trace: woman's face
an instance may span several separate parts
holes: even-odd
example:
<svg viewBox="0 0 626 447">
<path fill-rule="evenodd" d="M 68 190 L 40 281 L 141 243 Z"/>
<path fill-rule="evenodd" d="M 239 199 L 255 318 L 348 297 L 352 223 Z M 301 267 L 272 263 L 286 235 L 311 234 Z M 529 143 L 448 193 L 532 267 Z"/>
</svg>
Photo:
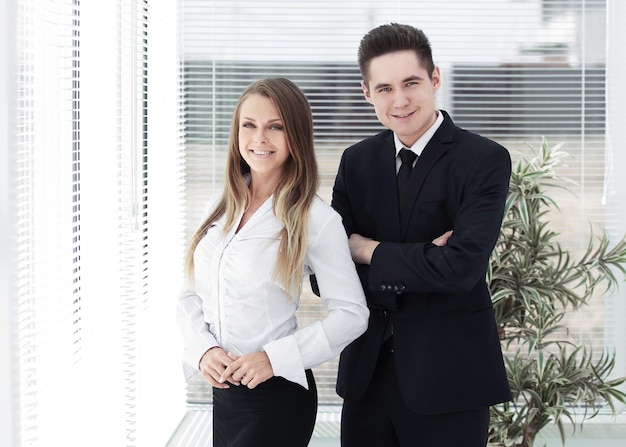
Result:
<svg viewBox="0 0 626 447">
<path fill-rule="evenodd" d="M 272 100 L 259 94 L 253 94 L 243 102 L 240 109 L 238 135 L 239 141 L 239 150 L 241 155 L 250 167 L 252 174 L 275 177 L 282 175 L 284 166 L 290 155 L 284 127 L 277 108 Z"/>
</svg>

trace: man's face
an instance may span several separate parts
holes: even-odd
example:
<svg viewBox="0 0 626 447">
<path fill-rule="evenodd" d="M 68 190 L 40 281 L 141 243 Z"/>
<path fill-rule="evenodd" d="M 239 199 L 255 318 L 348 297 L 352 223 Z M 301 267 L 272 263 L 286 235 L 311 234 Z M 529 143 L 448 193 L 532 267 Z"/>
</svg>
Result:
<svg viewBox="0 0 626 447">
<path fill-rule="evenodd" d="M 415 52 L 410 50 L 403 50 L 382 55 L 372 59 L 369 66 L 369 84 L 362 83 L 362 87 L 365 97 L 374 107 L 377 117 L 382 124 L 396 133 L 403 144 L 408 147 L 412 146 L 419 138 L 436 121 L 435 101 L 434 94 L 439 89 L 441 81 L 439 67 L 435 68 L 431 78 L 420 62 Z"/>
</svg>

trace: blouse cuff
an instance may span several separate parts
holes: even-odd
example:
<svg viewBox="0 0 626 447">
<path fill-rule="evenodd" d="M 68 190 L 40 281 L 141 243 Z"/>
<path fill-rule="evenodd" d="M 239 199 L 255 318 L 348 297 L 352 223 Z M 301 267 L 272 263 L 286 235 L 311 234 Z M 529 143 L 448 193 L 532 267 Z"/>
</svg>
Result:
<svg viewBox="0 0 626 447">
<path fill-rule="evenodd" d="M 213 347 L 218 346 L 216 342 L 212 344 L 205 339 L 188 346 L 184 349 L 182 358 L 183 366 L 183 371 L 185 380 L 189 380 L 192 377 L 200 372 L 200 366 L 199 364 L 202 357 L 207 351 Z"/>
<path fill-rule="evenodd" d="M 295 337 L 292 335 L 270 342 L 262 347 L 268 356 L 275 376 L 280 376 L 290 381 L 298 384 L 308 390 L 308 384 L 300 352 Z"/>
</svg>

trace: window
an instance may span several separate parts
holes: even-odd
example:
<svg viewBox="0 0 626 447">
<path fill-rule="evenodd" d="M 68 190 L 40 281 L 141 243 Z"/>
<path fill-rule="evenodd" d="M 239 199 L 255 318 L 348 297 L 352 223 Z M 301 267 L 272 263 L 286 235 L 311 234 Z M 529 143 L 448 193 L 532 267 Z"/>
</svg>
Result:
<svg viewBox="0 0 626 447">
<path fill-rule="evenodd" d="M 421 27 L 431 39 L 436 64 L 442 68 L 443 86 L 438 93 L 438 106 L 450 112 L 457 125 L 497 140 L 512 152 L 528 152 L 528 144 L 537 146 L 544 135 L 551 144 L 565 142 L 564 150 L 572 155 L 559 174 L 575 181 L 574 194 L 555 192 L 562 213 L 553 216 L 565 248 L 578 255 L 586 246 L 591 223 L 597 228 L 614 228 L 614 242 L 624 233 L 624 220 L 618 217 L 618 206 L 605 201 L 607 160 L 616 151 L 607 145 L 607 119 L 606 2 L 602 0 L 516 0 L 450 1 L 436 4 L 421 1 L 409 8 L 401 1 L 334 1 L 272 2 L 183 0 L 182 76 L 184 97 L 186 177 L 186 234 L 188 238 L 199 223 L 201 210 L 208 196 L 221 188 L 231 112 L 238 95 L 250 82 L 265 76 L 285 76 L 296 82 L 308 96 L 314 115 L 317 154 L 321 170 L 321 196 L 330 201 L 332 186 L 342 149 L 380 129 L 372 109 L 362 96 L 355 52 L 362 35 L 375 25 L 395 21 Z M 568 324 L 573 333 L 599 351 L 606 345 L 617 348 L 619 356 L 626 356 L 626 346 L 614 336 L 623 313 L 609 313 L 611 297 L 598 296 L 591 307 L 574 316 Z M 335 362 L 329 362 L 316 370 L 321 404 L 340 402 L 334 391 Z M 197 404 L 211 401 L 207 385 L 200 379 L 189 383 L 188 402 Z M 322 312 L 315 298 L 308 294 L 301 313 L 303 325 Z M 624 197 L 623 187 L 614 186 L 619 197 Z"/>
<path fill-rule="evenodd" d="M 253 0 L 183 0 L 179 2 L 54 0 L 6 0 L 0 3 L 0 95 L 0 352 L 0 446 L 90 445 L 96 432 L 101 446 L 164 445 L 186 411 L 174 301 L 181 281 L 184 249 L 209 195 L 221 189 L 228 128 L 234 102 L 245 86 L 262 76 L 288 76 L 304 89 L 313 109 L 322 184 L 320 194 L 328 201 L 342 149 L 381 128 L 361 94 L 355 51 L 362 34 L 378 24 L 395 21 L 421 26 L 431 39 L 437 64 L 443 69 L 443 87 L 438 94 L 439 107 L 448 110 L 458 125 L 491 137 L 513 151 L 526 151 L 544 135 L 552 144 L 563 141 L 572 158 L 559 174 L 577 181 L 574 193 L 559 195 L 562 214 L 554 216 L 566 248 L 580 254 L 589 233 L 588 222 L 608 230 L 614 241 L 626 233 L 626 188 L 619 174 L 626 165 L 622 127 L 626 113 L 626 64 L 623 57 L 625 3 L 611 0 L 493 0 L 404 3 L 400 1 L 350 0 L 257 1 Z M 617 375 L 626 375 L 626 288 L 615 296 L 601 296 L 569 322 L 572 332 L 598 349 L 606 346 L 617 351 Z M 315 369 L 321 405 L 339 403 L 334 391 L 335 360 Z M 187 387 L 187 407 L 205 410 L 212 396 L 203 380 L 192 380 Z M 300 314 L 303 326 L 322 312 L 317 299 L 307 292 Z M 95 415 L 107 415 L 106 431 Z"/>
<path fill-rule="evenodd" d="M 176 43 L 177 2 L 149 5 L 147 0 L 118 0 L 107 2 L 11 0 L 3 3 L 3 48 L 7 48 L 7 64 L 2 64 L 3 85 L 10 93 L 2 107 L 3 159 L 2 193 L 9 199 L 2 211 L 2 260 L 10 269 L 6 292 L 2 294 L 3 337 L 10 341 L 2 351 L 3 411 L 0 444 L 13 446 L 86 445 L 162 445 L 174 429 L 184 409 L 181 400 L 179 358 L 173 305 L 181 276 L 182 225 L 180 156 Z M 172 411 L 165 415 L 158 409 L 164 405 Z M 106 417 L 106 429 L 101 425 L 100 417 Z M 6 400 L 10 417 L 4 416 Z"/>
</svg>

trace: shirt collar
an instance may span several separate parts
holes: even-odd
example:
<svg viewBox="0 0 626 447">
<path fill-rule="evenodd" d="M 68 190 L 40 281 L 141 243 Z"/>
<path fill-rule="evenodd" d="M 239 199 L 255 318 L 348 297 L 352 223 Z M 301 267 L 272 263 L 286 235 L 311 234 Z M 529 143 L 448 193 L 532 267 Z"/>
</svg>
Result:
<svg viewBox="0 0 626 447">
<path fill-rule="evenodd" d="M 411 150 L 419 156 L 420 156 L 423 150 L 434 134 L 443 122 L 443 114 L 439 111 L 435 111 L 437 112 L 437 116 L 436 120 L 433 124 L 409 149 Z M 396 156 L 398 156 L 400 150 L 405 147 L 400 141 L 398 137 L 394 131 L 394 140 L 396 152 Z"/>
</svg>

